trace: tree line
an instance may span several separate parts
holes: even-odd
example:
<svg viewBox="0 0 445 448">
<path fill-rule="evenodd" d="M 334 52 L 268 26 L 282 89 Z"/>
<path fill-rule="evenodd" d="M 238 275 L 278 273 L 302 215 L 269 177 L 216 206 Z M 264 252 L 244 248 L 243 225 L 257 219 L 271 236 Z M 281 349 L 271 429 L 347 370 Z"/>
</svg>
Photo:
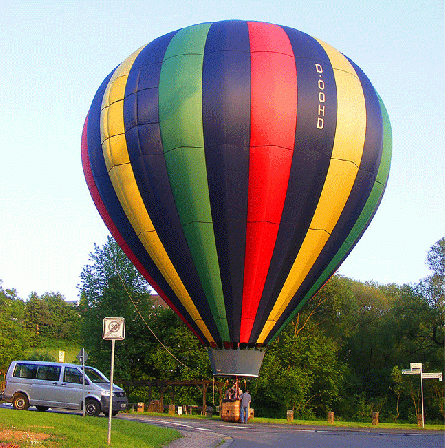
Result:
<svg viewBox="0 0 445 448">
<path fill-rule="evenodd" d="M 411 362 L 422 362 L 426 372 L 444 372 L 445 237 L 430 248 L 426 261 L 431 274 L 417 284 L 407 285 L 364 283 L 336 275 L 323 287 L 280 333 L 266 351 L 259 378 L 248 380 L 245 385 L 251 390 L 256 416 L 283 417 L 290 408 L 298 418 L 325 418 L 328 411 L 334 411 L 337 419 L 369 420 L 372 412 L 379 411 L 381 421 L 415 421 L 420 409 L 420 379 L 418 375 L 402 375 L 402 369 L 409 368 Z M 77 306 L 67 304 L 60 293 L 32 294 L 25 300 L 21 300 L 14 289 L 0 289 L 0 371 L 13 359 L 22 358 L 26 349 L 40 344 L 46 339 L 72 340 L 87 349 L 90 364 L 107 373 L 110 367 L 110 342 L 102 340 L 102 321 L 105 316 L 121 316 L 126 318 L 126 339 L 116 344 L 116 378 L 127 381 L 212 379 L 212 374 L 206 350 L 170 309 L 160 306 L 150 287 L 128 260 L 111 236 L 102 248 L 96 245 L 80 277 L 80 300 Z M 432 379 L 423 381 L 426 418 L 428 422 L 444 422 L 444 384 Z M 176 404 L 201 404 L 201 393 L 197 390 L 185 388 L 175 391 Z M 148 398 L 148 388 L 135 387 L 127 391 L 134 402 Z"/>
<path fill-rule="evenodd" d="M 25 301 L 18 297 L 16 289 L 4 289 L 0 279 L 0 371 L 4 371 L 13 359 L 23 359 L 24 353 L 35 347 L 41 346 L 46 340 L 69 340 L 77 342 L 81 340 L 80 329 L 81 317 L 76 307 L 68 304 L 62 294 L 53 292 L 45 293 L 40 296 L 33 291 Z"/>
</svg>

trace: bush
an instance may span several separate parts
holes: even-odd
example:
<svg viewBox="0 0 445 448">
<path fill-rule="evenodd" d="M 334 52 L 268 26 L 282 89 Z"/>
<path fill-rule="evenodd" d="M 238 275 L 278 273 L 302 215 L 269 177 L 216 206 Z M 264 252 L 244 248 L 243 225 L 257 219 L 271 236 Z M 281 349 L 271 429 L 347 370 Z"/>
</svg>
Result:
<svg viewBox="0 0 445 448">
<path fill-rule="evenodd" d="M 59 361 L 56 358 L 47 352 L 32 351 L 29 355 L 26 356 L 27 360 L 38 361 L 42 361 L 55 362 Z"/>
</svg>

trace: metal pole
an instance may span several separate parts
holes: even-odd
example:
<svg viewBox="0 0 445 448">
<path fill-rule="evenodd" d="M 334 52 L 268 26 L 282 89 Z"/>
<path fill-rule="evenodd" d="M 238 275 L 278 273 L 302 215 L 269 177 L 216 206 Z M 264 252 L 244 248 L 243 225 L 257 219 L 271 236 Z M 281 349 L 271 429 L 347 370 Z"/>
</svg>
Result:
<svg viewBox="0 0 445 448">
<path fill-rule="evenodd" d="M 84 418 L 86 414 L 85 407 L 85 351 L 83 347 L 82 350 L 82 395 L 82 401 L 83 403 L 82 408 L 83 410 L 82 414 Z"/>
<path fill-rule="evenodd" d="M 423 384 L 423 365 L 420 370 L 421 388 L 421 397 L 422 423 L 422 428 L 425 428 L 424 413 L 424 403 Z"/>
<path fill-rule="evenodd" d="M 115 339 L 112 339 L 112 344 L 111 363 L 110 384 L 110 393 L 109 410 L 108 423 L 107 444 L 110 445 L 111 443 L 111 431 L 112 409 L 112 403 L 113 391 L 114 369 L 114 363 L 115 343 Z"/>
</svg>

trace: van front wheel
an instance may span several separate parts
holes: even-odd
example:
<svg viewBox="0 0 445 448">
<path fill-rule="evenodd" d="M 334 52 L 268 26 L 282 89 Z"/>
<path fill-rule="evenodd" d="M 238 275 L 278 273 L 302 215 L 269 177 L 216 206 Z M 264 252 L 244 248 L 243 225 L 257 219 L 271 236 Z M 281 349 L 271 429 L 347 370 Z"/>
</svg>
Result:
<svg viewBox="0 0 445 448">
<path fill-rule="evenodd" d="M 93 399 L 87 399 L 85 402 L 85 413 L 89 416 L 98 416 L 101 410 L 100 405 L 98 401 Z"/>
<path fill-rule="evenodd" d="M 13 398 L 12 402 L 14 409 L 19 410 L 27 410 L 29 407 L 29 401 L 26 395 L 21 393 L 17 393 Z"/>
</svg>

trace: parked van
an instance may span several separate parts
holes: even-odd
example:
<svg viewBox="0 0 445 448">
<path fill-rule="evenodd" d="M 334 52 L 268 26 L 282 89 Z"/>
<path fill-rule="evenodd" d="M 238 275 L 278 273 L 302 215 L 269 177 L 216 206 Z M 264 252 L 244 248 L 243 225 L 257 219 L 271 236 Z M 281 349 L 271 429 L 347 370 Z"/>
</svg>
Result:
<svg viewBox="0 0 445 448">
<path fill-rule="evenodd" d="M 6 376 L 6 385 L 4 391 L 3 399 L 12 403 L 14 408 L 18 410 L 25 410 L 34 405 L 38 411 L 45 411 L 49 408 L 82 409 L 83 403 L 83 392 L 85 395 L 85 414 L 95 416 L 103 412 L 108 415 L 110 406 L 110 381 L 98 370 L 89 366 L 85 366 L 85 380 L 83 384 L 83 375 L 81 366 L 74 364 L 39 361 L 13 361 L 9 367 Z M 126 409 L 128 401 L 124 390 L 113 384 L 112 414 L 116 415 L 119 411 Z"/>
</svg>

